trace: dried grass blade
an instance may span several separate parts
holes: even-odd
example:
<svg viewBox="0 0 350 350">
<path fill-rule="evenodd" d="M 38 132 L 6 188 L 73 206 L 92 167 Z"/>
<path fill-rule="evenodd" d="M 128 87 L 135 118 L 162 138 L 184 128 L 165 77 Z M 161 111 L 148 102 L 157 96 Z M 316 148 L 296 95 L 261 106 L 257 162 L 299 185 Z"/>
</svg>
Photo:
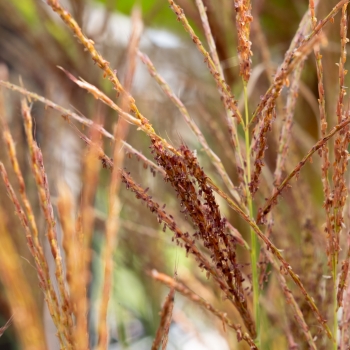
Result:
<svg viewBox="0 0 350 350">
<path fill-rule="evenodd" d="M 340 245 L 340 236 L 344 223 L 343 209 L 346 203 L 348 195 L 348 188 L 346 184 L 346 176 L 348 161 L 348 150 L 350 130 L 348 125 L 338 133 L 334 143 L 334 149 L 333 178 L 334 188 L 332 192 L 333 197 L 333 201 L 329 202 L 326 196 L 325 203 L 326 210 L 330 210 L 333 206 L 333 215 L 330 216 L 333 220 L 333 230 L 328 232 L 329 238 L 329 249 L 330 251 L 329 262 L 333 264 L 333 271 L 334 279 L 336 282 L 336 268 L 338 264 Z M 345 118 L 350 118 L 350 108 L 344 114 L 344 108 L 343 103 L 346 92 L 344 84 L 345 84 L 345 76 L 347 72 L 345 69 L 346 57 L 347 59 L 346 45 L 349 40 L 347 37 L 347 4 L 342 7 L 342 13 L 340 29 L 341 41 L 341 54 L 339 64 L 339 93 L 337 105 L 337 121 L 339 125 Z"/>
<path fill-rule="evenodd" d="M 43 291 L 50 313 L 57 328 L 61 332 L 59 305 L 57 297 L 50 279 L 49 270 L 43 250 L 39 240 L 39 234 L 32 208 L 26 194 L 25 182 L 21 171 L 19 165 L 16 152 L 15 143 L 12 136 L 5 118 L 4 111 L 3 95 L 0 89 L 0 107 L 2 110 L 0 113 L 0 124 L 2 128 L 2 135 L 5 142 L 10 160 L 16 177 L 19 184 L 19 190 L 21 198 L 24 204 L 25 211 L 22 210 L 18 199 L 9 181 L 7 174 L 3 165 L 1 163 L 1 171 L 4 182 L 12 202 L 14 204 L 17 214 L 26 233 L 27 243 L 29 249 L 34 259 L 38 273 L 39 283 L 40 287 Z"/>
<path fill-rule="evenodd" d="M 334 230 L 330 232 L 329 242 L 329 246 L 333 264 L 334 286 L 334 293 L 337 293 L 335 311 L 342 305 L 343 293 L 349 267 L 350 248 L 347 256 L 343 262 L 340 278 L 337 287 L 336 282 L 336 272 L 338 263 L 340 247 L 340 234 L 344 225 L 344 218 L 343 211 L 348 195 L 348 187 L 346 184 L 346 176 L 348 161 L 348 148 L 350 131 L 348 126 L 338 134 L 334 144 L 335 161 L 333 165 L 334 169 L 333 174 L 334 189 L 333 193 L 334 195 L 333 210 Z M 342 7 L 342 14 L 340 26 L 341 46 L 341 52 L 339 64 L 339 93 L 337 107 L 337 118 L 339 124 L 344 118 L 344 108 L 343 104 L 346 93 L 345 86 L 345 76 L 347 72 L 345 65 L 347 57 L 347 53 L 346 46 L 349 41 L 347 37 L 348 26 L 347 3 Z M 350 117 L 349 107 L 346 113 L 346 118 Z"/>
<path fill-rule="evenodd" d="M 175 289 L 171 288 L 166 298 L 163 306 L 160 313 L 160 323 L 158 328 L 156 334 L 154 341 L 153 341 L 151 350 L 158 350 L 161 344 L 162 344 L 162 349 L 166 350 L 166 343 L 164 343 L 165 347 L 164 348 L 162 339 L 163 340 L 167 339 L 169 330 L 169 327 L 166 332 L 166 325 L 171 323 L 170 322 L 172 317 L 172 312 L 174 304 Z"/>
<path fill-rule="evenodd" d="M 326 214 L 326 230 L 328 233 L 328 248 L 330 252 L 328 256 L 329 262 L 331 265 L 331 257 L 335 255 L 331 252 L 335 252 L 333 241 L 334 233 L 331 216 L 332 215 L 330 201 L 331 189 L 329 179 L 330 158 L 328 146 L 326 142 L 321 149 L 320 147 L 319 153 L 322 159 L 321 173 L 324 198 L 324 206 Z M 324 85 L 324 79 L 322 57 L 320 48 L 315 47 L 314 52 L 316 61 L 316 65 L 318 84 L 318 100 L 320 120 L 320 133 L 321 137 L 326 137 L 328 126 L 326 112 L 325 90 Z M 309 6 L 313 31 L 317 26 L 317 20 L 315 14 L 315 5 L 313 0 L 309 0 Z"/>
<path fill-rule="evenodd" d="M 64 108 L 45 98 L 41 96 L 27 90 L 19 86 L 0 80 L 0 85 L 17 92 L 34 100 L 38 101 L 60 113 L 64 118 L 71 118 L 75 120 L 81 124 L 90 128 L 94 128 L 102 135 L 114 141 L 114 136 L 106 130 L 100 125 L 91 120 L 76 113 L 68 109 Z M 159 173 L 163 175 L 165 174 L 164 170 L 155 164 L 141 153 L 134 148 L 127 142 L 123 141 L 123 145 L 130 153 L 134 154 L 146 164 Z"/>
<path fill-rule="evenodd" d="M 16 151 L 15 144 L 4 115 L 3 110 L 4 103 L 3 98 L 2 92 L 0 89 L 0 108 L 2 109 L 0 113 L 0 124 L 2 128 L 2 135 L 4 140 L 7 147 L 7 152 L 9 156 L 13 170 L 17 178 L 19 189 L 20 195 L 24 205 L 33 240 L 35 252 L 37 254 L 41 264 L 45 265 L 46 261 L 44 255 L 43 250 L 39 241 L 39 235 L 33 212 L 29 201 L 26 195 L 26 188 L 22 173 L 20 169 L 19 164 L 17 157 Z"/>
<path fill-rule="evenodd" d="M 0 171 L 1 173 L 10 198 L 15 207 L 16 212 L 24 229 L 25 229 L 28 248 L 35 261 L 39 281 L 39 285 L 43 292 L 49 311 L 54 323 L 58 330 L 58 336 L 61 342 L 64 343 L 63 337 L 67 337 L 67 330 L 64 325 L 61 324 L 61 313 L 58 299 L 51 280 L 48 265 L 39 240 L 39 235 L 36 224 L 34 214 L 26 194 L 25 184 L 18 162 L 14 141 L 3 116 L 1 114 L 0 118 L 3 129 L 3 137 L 7 146 L 10 159 L 16 176 L 19 183 L 19 191 L 24 205 L 25 211 L 23 210 L 11 185 L 6 171 L 4 165 L 0 162 Z"/>
<path fill-rule="evenodd" d="M 29 108 L 25 99 L 22 99 L 22 114 L 24 121 L 24 125 L 31 158 L 31 164 L 32 170 L 36 183 L 41 206 L 47 225 L 47 236 L 52 255 L 54 259 L 55 267 L 55 274 L 57 281 L 60 295 L 62 312 L 61 315 L 62 322 L 67 332 L 67 340 L 70 345 L 73 341 L 71 332 L 73 324 L 72 312 L 65 280 L 60 249 L 57 239 L 56 224 L 53 212 L 47 178 L 43 162 L 43 157 L 40 149 L 37 145 L 33 138 L 32 129 L 32 119 Z"/>
<path fill-rule="evenodd" d="M 78 233 L 75 228 L 73 216 L 74 210 L 74 201 L 70 190 L 66 184 L 60 182 L 59 187 L 59 194 L 57 206 L 63 233 L 63 248 L 65 252 L 66 272 L 66 276 L 70 294 L 70 301 L 75 319 L 75 323 L 73 332 L 74 346 L 79 349 L 88 349 L 89 345 L 89 340 L 87 322 L 87 307 L 86 284 L 86 277 L 87 271 L 84 270 L 85 266 L 84 261 L 86 252 L 85 251 L 86 247 L 79 242 Z"/>
<path fill-rule="evenodd" d="M 21 264 L 20 257 L 14 245 L 11 235 L 5 226 L 5 216 L 0 208 L 0 257 L 1 261 L 0 268 L 0 278 L 5 290 L 6 296 L 14 316 L 14 324 L 17 331 L 17 335 L 22 349 L 27 350 L 47 350 L 45 342 L 44 332 L 40 320 L 39 311 L 31 293 L 31 288 L 22 269 Z"/>
<path fill-rule="evenodd" d="M 244 340 L 250 347 L 252 349 L 258 349 L 255 344 L 253 340 L 248 333 L 242 332 L 241 326 L 233 323 L 228 318 L 226 313 L 221 312 L 213 307 L 210 303 L 206 301 L 191 291 L 184 285 L 180 282 L 176 281 L 172 278 L 155 270 L 153 270 L 151 274 L 152 278 L 153 278 L 168 286 L 170 288 L 175 290 L 195 303 L 199 305 L 207 310 L 217 317 L 225 324 L 236 331 L 238 341 Z"/>
<path fill-rule="evenodd" d="M 121 178 L 119 175 L 119 169 L 123 167 L 125 153 L 123 147 L 123 143 L 128 133 L 128 124 L 124 118 L 119 118 L 118 124 L 115 126 L 114 135 L 115 141 L 113 149 L 113 157 L 115 165 L 111 172 L 110 185 L 109 184 L 108 213 L 106 222 L 105 243 L 102 255 L 102 262 L 104 266 L 104 272 L 101 303 L 99 313 L 98 339 L 97 350 L 103 350 L 108 348 L 107 314 L 109 298 L 112 285 L 112 272 L 114 264 L 113 256 L 117 243 L 117 237 L 119 226 L 119 221 L 120 201 L 118 196 L 121 183 Z M 139 43 L 143 28 L 141 17 L 141 11 L 139 7 L 135 6 L 132 13 L 132 31 L 128 48 L 128 65 L 125 78 L 124 91 L 127 93 L 122 96 L 121 109 L 127 112 L 130 108 L 131 102 L 128 97 L 131 89 L 136 67 L 136 60 Z"/>
<path fill-rule="evenodd" d="M 92 240 L 94 227 L 95 215 L 94 204 L 96 192 L 98 184 L 100 166 L 97 153 L 94 148 L 89 148 L 85 155 L 83 163 L 83 186 L 81 198 L 81 204 L 79 209 L 79 213 L 75 227 L 76 227 L 75 235 L 77 236 L 72 245 L 79 244 L 81 248 L 77 247 L 81 257 L 75 269 L 77 275 L 75 285 L 75 293 L 78 317 L 77 315 L 76 339 L 82 344 L 81 348 L 88 346 L 88 327 L 86 315 L 88 314 L 89 307 L 88 292 L 91 280 Z M 93 126 L 90 130 L 90 135 L 93 141 L 100 147 L 102 143 L 98 130 Z M 93 125 L 102 125 L 101 120 L 96 120 Z M 72 230 L 74 225 L 70 225 Z"/>
<path fill-rule="evenodd" d="M 67 331 L 61 319 L 61 311 L 58 298 L 50 281 L 48 269 L 44 269 L 38 255 L 35 250 L 27 218 L 11 185 L 6 171 L 4 165 L 0 161 L 0 172 L 4 182 L 8 194 L 18 216 L 22 226 L 25 230 L 27 243 L 30 252 L 34 259 L 38 275 L 39 283 L 40 288 L 43 290 L 45 299 L 54 323 L 58 331 L 57 335 L 61 344 L 65 344 L 65 338 L 67 338 Z"/>
<path fill-rule="evenodd" d="M 64 108 L 45 98 L 41 96 L 34 93 L 30 92 L 23 88 L 15 85 L 8 82 L 0 81 L 0 85 L 29 97 L 40 102 L 53 109 L 61 113 L 64 119 L 71 118 L 77 121 L 81 124 L 88 127 L 96 129 L 100 134 L 110 139 L 114 140 L 114 136 L 106 130 L 100 125 L 91 120 L 84 117 L 76 113 Z M 156 172 L 165 175 L 164 170 L 155 164 L 141 153 L 134 148 L 129 144 L 123 140 L 123 147 L 127 149 L 129 153 L 136 155 L 138 159 L 143 160 L 144 164 L 148 166 Z"/>
</svg>

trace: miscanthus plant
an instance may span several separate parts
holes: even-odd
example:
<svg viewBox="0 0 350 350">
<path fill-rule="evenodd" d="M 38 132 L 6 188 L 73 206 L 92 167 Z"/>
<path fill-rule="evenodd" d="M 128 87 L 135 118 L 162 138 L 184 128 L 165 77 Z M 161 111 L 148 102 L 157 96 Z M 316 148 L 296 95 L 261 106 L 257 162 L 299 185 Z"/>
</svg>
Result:
<svg viewBox="0 0 350 350">
<path fill-rule="evenodd" d="M 140 11 L 136 8 L 132 16 L 132 31 L 128 41 L 122 74 L 100 53 L 97 42 L 86 36 L 81 28 L 82 19 L 76 7 L 73 15 L 56 0 L 46 0 L 46 6 L 58 15 L 81 45 L 75 48 L 89 56 L 106 81 L 101 84 L 78 64 L 76 70 L 60 66 L 61 79 L 73 82 L 75 91 L 81 89 L 113 112 L 115 125 L 96 112 L 89 118 L 27 88 L 23 82 L 17 85 L 1 79 L 1 132 L 7 155 L 0 164 L 0 171 L 7 194 L 0 211 L 0 278 L 20 344 L 23 349 L 46 349 L 42 318 L 34 299 L 34 282 L 23 273 L 20 252 L 16 246 L 16 235 L 24 235 L 37 276 L 36 280 L 56 329 L 57 338 L 62 349 L 107 349 L 111 338 L 108 311 L 113 290 L 114 271 L 119 269 L 115 254 L 132 254 L 140 259 L 139 278 L 148 281 L 149 304 L 153 303 L 152 292 L 159 283 L 169 287 L 169 293 L 157 307 L 160 316 L 155 318 L 152 349 L 166 348 L 172 322 L 177 322 L 176 303 L 178 295 L 206 310 L 207 321 L 226 338 L 230 349 L 348 349 L 350 345 L 350 294 L 348 279 L 350 249 L 348 236 L 349 216 L 348 188 L 349 180 L 347 171 L 350 115 L 346 93 L 348 26 L 347 1 L 322 4 L 322 10 L 311 0 L 282 59 L 276 64 L 259 21 L 262 3 L 245 0 L 234 0 L 230 3 L 209 1 L 181 2 L 185 10 L 175 1 L 168 0 L 168 5 L 178 23 L 190 37 L 212 81 L 208 83 L 216 109 L 199 97 L 188 107 L 157 70 L 156 64 L 140 49 L 143 28 Z M 55 184 L 56 196 L 52 196 L 43 153 L 37 139 L 32 114 L 38 102 L 62 116 L 62 124 L 68 124 L 85 146 L 80 158 L 82 187 L 77 200 L 72 189 L 62 179 Z M 174 141 L 161 130 L 169 114 L 168 107 L 141 108 L 133 90 L 136 66 L 144 66 L 192 132 L 196 149 L 190 146 L 178 128 L 179 137 Z M 158 235 L 151 217 L 156 219 L 164 233 L 192 262 L 190 276 L 182 277 L 180 265 L 171 276 L 165 261 L 157 261 L 168 244 L 158 238 L 155 243 L 142 237 L 146 232 Z M 6 116 L 11 102 L 5 89 L 21 94 L 20 112 L 26 141 L 25 152 L 32 176 L 30 181 L 20 165 L 23 149 L 19 152 Z M 94 253 L 94 241 L 97 231 L 102 232 L 99 277 L 99 298 L 93 330 L 89 320 L 92 306 L 91 290 Z M 295 120 L 306 119 L 312 112 L 317 118 L 317 130 L 305 131 Z M 226 27 L 213 14 L 229 8 L 234 18 Z M 230 39 L 234 43 L 239 69 L 229 69 L 226 59 L 232 50 Z M 96 205 L 102 182 L 106 212 L 102 216 Z M 8 213 L 11 204 L 23 231 L 13 229 Z M 28 194 L 34 187 L 41 212 L 34 208 Z M 137 158 L 143 165 L 141 174 L 128 158 Z M 315 95 L 308 71 L 316 71 Z M 338 57 L 324 58 L 330 45 Z M 134 233 L 124 242 L 124 230 Z M 333 83 L 326 79 L 327 73 L 336 77 Z M 127 278 L 121 288 L 130 289 Z M 329 26 L 339 28 L 334 33 L 327 30 Z M 80 93 L 76 98 L 91 101 Z M 146 176 L 148 169 L 152 172 L 153 180 Z M 1 330 L 1 335 L 9 326 L 8 322 Z M 233 22 L 236 33 L 229 32 Z M 301 97 L 309 103 L 300 105 Z M 319 18 L 318 11 L 326 13 Z"/>
</svg>

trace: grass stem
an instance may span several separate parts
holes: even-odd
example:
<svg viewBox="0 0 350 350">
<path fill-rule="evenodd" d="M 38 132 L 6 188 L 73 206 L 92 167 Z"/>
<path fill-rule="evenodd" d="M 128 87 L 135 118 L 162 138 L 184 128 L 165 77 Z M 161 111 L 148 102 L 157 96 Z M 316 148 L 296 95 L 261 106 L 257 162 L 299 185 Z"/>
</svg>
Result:
<svg viewBox="0 0 350 350">
<path fill-rule="evenodd" d="M 260 316 L 259 293 L 259 279 L 257 267 L 257 258 L 259 255 L 259 246 L 256 234 L 252 228 L 250 228 L 251 244 L 251 259 L 252 273 L 253 295 L 253 300 L 254 316 L 256 324 L 256 337 L 255 342 L 258 347 L 260 346 Z M 251 193 L 249 189 L 249 184 L 251 180 L 251 169 L 250 158 L 251 154 L 250 149 L 250 138 L 248 125 L 249 125 L 248 95 L 247 92 L 247 84 L 243 79 L 244 92 L 245 114 L 245 126 L 244 130 L 245 134 L 246 154 L 247 172 L 245 179 L 246 179 L 246 190 L 248 206 L 249 213 L 250 217 L 254 218 L 254 211 L 252 197 Z"/>
</svg>

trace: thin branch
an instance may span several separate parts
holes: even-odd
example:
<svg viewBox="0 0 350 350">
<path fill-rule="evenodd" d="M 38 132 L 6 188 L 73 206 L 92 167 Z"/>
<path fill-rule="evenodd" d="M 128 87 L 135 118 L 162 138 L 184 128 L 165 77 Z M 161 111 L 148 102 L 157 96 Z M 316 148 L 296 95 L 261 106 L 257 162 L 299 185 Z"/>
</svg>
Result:
<svg viewBox="0 0 350 350">
<path fill-rule="evenodd" d="M 150 74 L 160 86 L 164 92 L 170 99 L 178 109 L 193 132 L 197 137 L 204 150 L 210 159 L 220 175 L 223 181 L 236 201 L 241 205 L 241 200 L 240 196 L 227 173 L 222 163 L 220 158 L 214 153 L 208 144 L 204 136 L 199 128 L 194 121 L 190 116 L 188 111 L 184 105 L 178 97 L 174 93 L 166 82 L 158 73 L 156 69 L 151 61 L 148 56 L 139 51 L 138 55 L 142 61 L 147 67 Z"/>
<path fill-rule="evenodd" d="M 243 341 L 247 342 L 251 349 L 258 349 L 253 340 L 248 333 L 242 332 L 241 326 L 235 324 L 231 322 L 227 316 L 227 314 L 216 309 L 208 302 L 194 293 L 183 284 L 176 281 L 172 278 L 155 270 L 151 271 L 151 277 L 157 280 L 166 285 L 170 288 L 174 289 L 181 294 L 202 307 L 210 312 L 221 320 L 223 324 L 225 324 L 236 331 L 238 341 L 245 340 Z"/>
<path fill-rule="evenodd" d="M 298 175 L 301 169 L 305 164 L 309 160 L 313 154 L 323 147 L 326 142 L 338 132 L 347 126 L 350 122 L 350 118 L 347 118 L 341 123 L 334 127 L 330 133 L 329 133 L 315 144 L 303 158 L 290 174 L 288 175 L 276 189 L 276 192 L 268 199 L 267 199 L 263 208 L 259 210 L 257 221 L 259 223 L 261 223 L 266 215 L 270 212 L 273 206 L 277 204 L 277 197 L 280 195 L 284 188 L 288 186 L 290 181 L 294 176 Z"/>
</svg>

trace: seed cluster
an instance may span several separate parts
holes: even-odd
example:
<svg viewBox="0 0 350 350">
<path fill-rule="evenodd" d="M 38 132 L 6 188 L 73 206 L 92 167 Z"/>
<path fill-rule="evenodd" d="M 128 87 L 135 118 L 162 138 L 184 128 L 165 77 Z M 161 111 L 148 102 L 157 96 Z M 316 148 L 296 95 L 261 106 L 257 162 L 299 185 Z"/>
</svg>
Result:
<svg viewBox="0 0 350 350">
<path fill-rule="evenodd" d="M 207 182 L 208 178 L 199 164 L 193 152 L 189 150 L 187 146 L 182 145 L 178 151 L 182 155 L 174 155 L 165 150 L 160 142 L 153 140 L 151 148 L 157 162 L 167 173 L 165 180 L 170 183 L 177 193 L 177 196 L 180 200 L 180 204 L 183 208 L 182 213 L 190 217 L 196 229 L 194 234 L 194 238 L 202 241 L 204 245 L 210 252 L 210 257 L 218 270 L 222 272 L 230 292 L 234 297 L 235 304 L 243 318 L 248 329 L 254 334 L 255 330 L 248 310 L 246 297 L 243 288 L 244 279 L 237 263 L 235 249 L 236 239 L 225 232 L 226 220 L 222 217 L 212 189 Z"/>
<path fill-rule="evenodd" d="M 240 64 L 240 74 L 243 78 L 245 82 L 248 82 L 251 72 L 251 56 L 252 56 L 250 36 L 250 25 L 253 19 L 251 12 L 251 7 L 250 0 L 236 0 L 234 3 L 236 14 L 236 23 L 238 38 L 238 48 L 237 48 Z"/>
</svg>

